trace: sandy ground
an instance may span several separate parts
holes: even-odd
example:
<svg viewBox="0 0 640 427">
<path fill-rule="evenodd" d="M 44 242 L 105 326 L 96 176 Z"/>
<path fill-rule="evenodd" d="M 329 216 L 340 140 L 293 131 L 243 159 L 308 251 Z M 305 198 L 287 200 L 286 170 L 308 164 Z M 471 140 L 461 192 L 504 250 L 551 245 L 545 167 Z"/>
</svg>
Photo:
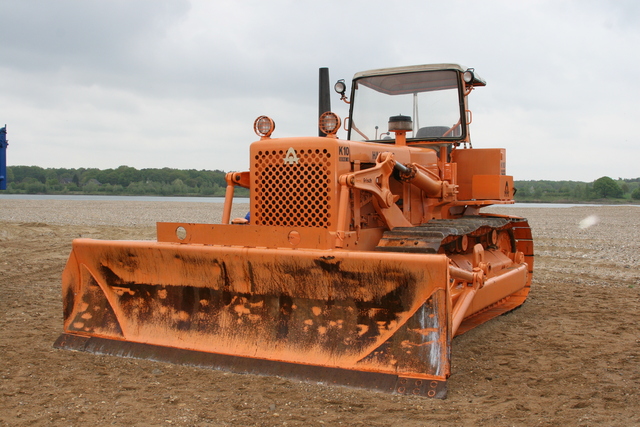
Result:
<svg viewBox="0 0 640 427">
<path fill-rule="evenodd" d="M 485 324 L 455 339 L 452 346 L 453 368 L 447 400 L 433 400 L 295 382 L 278 378 L 241 375 L 154 362 L 55 350 L 51 346 L 62 330 L 60 278 L 73 238 L 81 236 L 105 239 L 154 239 L 154 221 L 219 222 L 221 205 L 191 203 L 0 200 L 0 425 L 37 425 L 221 426 L 332 425 L 399 426 L 447 425 L 490 426 L 534 425 L 549 426 L 640 426 L 640 207 L 514 208 L 492 208 L 496 211 L 526 216 L 532 225 L 536 248 L 534 284 L 528 301 L 519 309 Z M 578 224 L 592 215 L 594 225 L 583 229 Z M 242 216 L 247 206 L 238 206 L 237 215 Z"/>
</svg>

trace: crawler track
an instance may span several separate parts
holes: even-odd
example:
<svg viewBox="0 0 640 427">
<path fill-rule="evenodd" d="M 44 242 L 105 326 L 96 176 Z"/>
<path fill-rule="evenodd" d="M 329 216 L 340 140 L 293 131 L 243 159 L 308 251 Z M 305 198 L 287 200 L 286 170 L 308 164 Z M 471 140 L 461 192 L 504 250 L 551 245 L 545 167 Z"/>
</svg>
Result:
<svg viewBox="0 0 640 427">
<path fill-rule="evenodd" d="M 456 251 L 447 251 L 446 246 L 465 235 L 476 240 L 494 230 L 503 230 L 512 226 L 511 219 L 500 217 L 485 217 L 477 216 L 460 219 L 447 219 L 433 220 L 428 223 L 415 227 L 401 227 L 385 232 L 376 250 L 392 252 L 415 253 L 439 253 L 441 247 L 445 247 L 445 253 Z"/>
<path fill-rule="evenodd" d="M 522 252 L 528 265 L 529 277 L 526 287 L 519 291 L 479 311 L 464 319 L 456 334 L 461 334 L 495 317 L 510 311 L 522 305 L 526 299 L 530 290 L 534 256 L 531 231 L 526 219 L 517 217 L 499 216 L 474 216 L 457 219 L 447 219 L 433 220 L 426 224 L 415 227 L 398 228 L 385 232 L 376 250 L 381 251 L 411 253 L 442 253 L 449 255 L 460 253 L 468 253 L 475 244 L 480 243 L 486 248 L 493 244 L 492 233 L 507 230 L 511 241 L 511 251 Z"/>
</svg>

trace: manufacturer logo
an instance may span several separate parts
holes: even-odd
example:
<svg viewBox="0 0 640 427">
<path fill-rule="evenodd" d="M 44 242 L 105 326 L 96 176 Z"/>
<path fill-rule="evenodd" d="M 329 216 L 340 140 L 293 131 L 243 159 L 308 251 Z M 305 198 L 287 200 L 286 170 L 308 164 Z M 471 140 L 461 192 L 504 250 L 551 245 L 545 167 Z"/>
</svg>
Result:
<svg viewBox="0 0 640 427">
<path fill-rule="evenodd" d="M 299 163 L 299 159 L 293 147 L 290 147 L 287 151 L 285 156 L 284 159 L 284 163 L 290 165 L 297 164 Z"/>
</svg>

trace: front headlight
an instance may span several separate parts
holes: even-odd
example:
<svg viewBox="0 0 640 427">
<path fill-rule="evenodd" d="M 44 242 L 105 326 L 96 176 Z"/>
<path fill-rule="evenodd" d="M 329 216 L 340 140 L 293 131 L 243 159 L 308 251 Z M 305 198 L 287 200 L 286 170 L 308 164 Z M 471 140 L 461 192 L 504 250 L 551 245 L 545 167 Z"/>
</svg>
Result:
<svg viewBox="0 0 640 427">
<path fill-rule="evenodd" d="M 341 120 L 338 115 L 332 112 L 325 112 L 320 116 L 319 121 L 319 126 L 320 130 L 328 136 L 331 136 L 336 134 L 340 128 L 341 124 Z"/>
<path fill-rule="evenodd" d="M 271 135 L 275 128 L 275 124 L 273 120 L 267 116 L 264 115 L 257 118 L 254 123 L 254 132 L 262 138 L 267 138 Z"/>
</svg>

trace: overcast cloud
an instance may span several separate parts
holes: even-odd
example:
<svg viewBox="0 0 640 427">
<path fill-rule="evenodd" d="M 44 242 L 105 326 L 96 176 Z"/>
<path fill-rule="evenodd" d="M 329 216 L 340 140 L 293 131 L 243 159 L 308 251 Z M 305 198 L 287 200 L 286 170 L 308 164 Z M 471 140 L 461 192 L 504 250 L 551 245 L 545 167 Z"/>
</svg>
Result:
<svg viewBox="0 0 640 427">
<path fill-rule="evenodd" d="M 318 67 L 329 67 L 331 80 L 350 79 L 355 72 L 376 68 L 454 61 L 474 68 L 489 84 L 472 92 L 469 105 L 473 111 L 472 140 L 475 147 L 503 147 L 507 149 L 507 173 L 518 179 L 535 179 L 591 181 L 602 176 L 630 178 L 640 177 L 640 150 L 636 116 L 639 91 L 640 1 L 443 1 L 407 0 L 401 2 L 367 1 L 242 1 L 132 0 L 112 1 L 62 0 L 7 0 L 0 2 L 0 125 L 8 125 L 8 164 L 50 167 L 118 167 L 247 170 L 249 144 L 256 139 L 251 127 L 256 117 L 265 113 L 277 122 L 276 136 L 316 135 Z M 333 110 L 345 118 L 348 107 L 333 96 Z"/>
</svg>

